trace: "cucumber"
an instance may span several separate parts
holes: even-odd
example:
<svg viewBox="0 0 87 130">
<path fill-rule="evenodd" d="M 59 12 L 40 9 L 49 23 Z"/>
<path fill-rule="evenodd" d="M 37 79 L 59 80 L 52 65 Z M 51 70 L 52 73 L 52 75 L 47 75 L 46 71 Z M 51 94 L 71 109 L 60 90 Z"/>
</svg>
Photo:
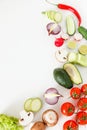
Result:
<svg viewBox="0 0 87 130">
<path fill-rule="evenodd" d="M 68 89 L 72 88 L 73 86 L 73 84 L 71 80 L 69 75 L 68 74 L 64 69 L 60 68 L 56 68 L 55 70 L 54 68 L 53 74 L 55 81 L 62 86 Z"/>
<path fill-rule="evenodd" d="M 71 52 L 68 54 L 68 60 L 69 62 L 79 64 L 79 65 L 87 67 L 87 55 L 83 55 L 79 53 Z"/>
<path fill-rule="evenodd" d="M 52 10 L 47 10 L 49 11 L 44 11 L 41 13 L 45 15 L 51 20 L 52 20 L 57 23 L 61 22 L 62 18 L 62 14 L 59 12 Z"/>
<path fill-rule="evenodd" d="M 73 17 L 69 15 L 69 17 L 68 15 L 66 19 L 66 23 L 67 33 L 71 36 L 72 34 L 73 36 L 76 31 L 76 28 L 75 23 Z"/>
<path fill-rule="evenodd" d="M 82 78 L 79 71 L 76 66 L 70 63 L 66 63 L 66 65 L 65 63 L 63 67 L 66 72 L 67 72 L 71 79 L 73 83 L 77 84 L 77 85 L 82 83 Z"/>
<path fill-rule="evenodd" d="M 24 103 L 24 110 L 28 112 L 31 110 L 31 106 L 30 105 L 33 99 L 34 98 L 31 98 L 27 99 Z"/>
<path fill-rule="evenodd" d="M 42 102 L 40 98 L 30 98 L 26 100 L 24 104 L 24 110 L 28 112 L 30 111 L 34 112 L 38 112 L 41 108 L 42 106 Z"/>
<path fill-rule="evenodd" d="M 61 22 L 62 18 L 62 17 L 61 13 L 57 12 L 56 12 L 54 16 L 54 21 L 58 23 Z"/>
<path fill-rule="evenodd" d="M 87 29 L 82 26 L 80 26 L 78 27 L 78 31 L 81 35 L 82 33 L 82 35 L 87 41 Z"/>
<path fill-rule="evenodd" d="M 36 98 L 31 102 L 30 107 L 31 105 L 31 109 L 33 112 L 37 112 L 41 109 L 42 105 L 42 102 L 40 98 Z"/>
</svg>

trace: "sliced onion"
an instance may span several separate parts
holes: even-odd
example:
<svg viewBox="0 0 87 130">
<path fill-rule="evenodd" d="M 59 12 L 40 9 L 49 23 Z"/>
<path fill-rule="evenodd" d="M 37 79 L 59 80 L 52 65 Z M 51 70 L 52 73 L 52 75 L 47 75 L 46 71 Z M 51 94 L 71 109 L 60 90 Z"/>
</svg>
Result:
<svg viewBox="0 0 87 130">
<path fill-rule="evenodd" d="M 49 88 L 49 90 L 48 88 L 44 94 L 44 96 L 46 103 L 47 103 L 51 105 L 53 105 L 57 103 L 59 99 L 59 97 L 63 97 L 62 96 L 58 91 L 57 89 L 53 88 Z"/>
<path fill-rule="evenodd" d="M 49 34 L 55 35 L 59 34 L 61 30 L 61 26 L 55 23 L 51 22 L 52 23 L 48 23 L 46 27 L 49 35 L 51 35 Z"/>
</svg>

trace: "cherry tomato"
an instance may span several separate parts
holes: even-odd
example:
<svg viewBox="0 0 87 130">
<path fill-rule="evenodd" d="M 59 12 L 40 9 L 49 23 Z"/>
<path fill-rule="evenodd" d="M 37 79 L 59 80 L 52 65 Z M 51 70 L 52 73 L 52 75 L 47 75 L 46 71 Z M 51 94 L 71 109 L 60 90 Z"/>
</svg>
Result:
<svg viewBox="0 0 87 130">
<path fill-rule="evenodd" d="M 64 39 L 62 38 L 56 38 L 55 42 L 55 46 L 59 47 L 63 45 L 64 41 Z"/>
<path fill-rule="evenodd" d="M 73 120 L 69 120 L 65 122 L 63 126 L 63 130 L 78 130 L 78 124 Z"/>
<path fill-rule="evenodd" d="M 81 95 L 81 89 L 77 87 L 73 87 L 75 88 L 72 88 L 70 92 L 70 96 L 74 99 L 79 99 Z"/>
<path fill-rule="evenodd" d="M 87 112 L 81 111 L 79 112 L 78 112 L 76 116 L 76 120 L 78 124 L 83 125 L 87 124 Z"/>
<path fill-rule="evenodd" d="M 81 92 L 85 95 L 87 95 L 87 84 L 83 84 L 81 88 Z"/>
<path fill-rule="evenodd" d="M 84 111 L 87 110 L 87 98 L 80 98 L 77 104 L 77 105 L 79 108 L 79 109 Z"/>
<path fill-rule="evenodd" d="M 62 114 L 67 115 L 65 116 L 69 116 L 73 115 L 73 114 L 75 110 L 75 108 L 73 104 L 69 102 L 66 102 L 62 104 L 61 109 Z"/>
</svg>

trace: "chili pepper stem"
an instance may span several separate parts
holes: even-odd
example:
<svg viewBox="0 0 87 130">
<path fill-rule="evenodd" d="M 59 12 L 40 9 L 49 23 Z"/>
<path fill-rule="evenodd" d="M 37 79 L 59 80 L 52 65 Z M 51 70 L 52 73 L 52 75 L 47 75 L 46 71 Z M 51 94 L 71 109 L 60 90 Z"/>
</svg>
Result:
<svg viewBox="0 0 87 130">
<path fill-rule="evenodd" d="M 52 5 L 56 6 L 58 5 L 47 0 L 45 0 L 46 2 Z"/>
</svg>

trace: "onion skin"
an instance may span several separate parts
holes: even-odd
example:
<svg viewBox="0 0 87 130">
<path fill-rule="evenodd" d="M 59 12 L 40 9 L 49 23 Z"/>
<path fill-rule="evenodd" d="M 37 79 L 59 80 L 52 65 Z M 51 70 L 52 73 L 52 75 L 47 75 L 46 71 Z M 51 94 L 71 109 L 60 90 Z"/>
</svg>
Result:
<svg viewBox="0 0 87 130">
<path fill-rule="evenodd" d="M 44 94 L 44 96 L 46 103 L 50 105 L 55 105 L 58 101 L 60 96 L 61 97 L 63 96 L 61 95 L 60 95 L 57 89 L 53 88 L 50 88 L 46 90 Z"/>
</svg>

